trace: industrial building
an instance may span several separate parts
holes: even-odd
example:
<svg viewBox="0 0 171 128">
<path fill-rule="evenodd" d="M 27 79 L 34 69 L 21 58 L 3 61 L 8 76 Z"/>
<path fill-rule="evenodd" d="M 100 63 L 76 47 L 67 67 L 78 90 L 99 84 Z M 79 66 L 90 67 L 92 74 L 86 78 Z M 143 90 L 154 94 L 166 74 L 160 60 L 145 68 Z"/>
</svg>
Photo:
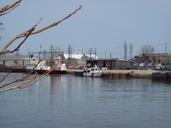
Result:
<svg viewBox="0 0 171 128">
<path fill-rule="evenodd" d="M 112 58 L 110 59 L 98 59 L 92 60 L 94 59 L 87 60 L 86 64 L 87 62 L 87 64 L 90 63 L 92 65 L 96 65 L 101 68 L 104 67 L 108 69 L 109 70 L 122 69 L 124 67 L 128 66 L 129 64 L 129 62 L 124 60 L 114 59 L 116 58 Z"/>
</svg>

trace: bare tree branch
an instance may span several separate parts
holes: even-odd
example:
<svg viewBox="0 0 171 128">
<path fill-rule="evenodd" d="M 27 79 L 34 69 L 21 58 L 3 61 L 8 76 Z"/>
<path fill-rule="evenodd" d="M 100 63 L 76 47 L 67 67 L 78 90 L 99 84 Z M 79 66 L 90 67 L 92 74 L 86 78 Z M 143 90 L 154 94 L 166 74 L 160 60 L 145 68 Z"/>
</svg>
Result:
<svg viewBox="0 0 171 128">
<path fill-rule="evenodd" d="M 2 89 L 0 90 L 0 94 L 1 93 L 13 90 L 18 89 L 18 86 L 13 86 L 13 87 Z"/>
<path fill-rule="evenodd" d="M 1 83 L 6 80 L 10 73 L 8 73 L 0 79 L 0 83 Z"/>
<path fill-rule="evenodd" d="M 34 76 L 34 77 L 37 76 L 37 73 L 36 73 L 32 75 L 27 75 L 26 77 L 17 79 L 11 82 L 7 83 L 4 84 L 0 86 L 0 89 L 13 84 L 20 82 L 26 81 L 30 79 Z"/>
<path fill-rule="evenodd" d="M 21 33 L 16 36 L 7 43 L 6 44 L 0 52 L 0 55 L 2 55 L 10 53 L 14 53 L 14 52 L 19 50 L 20 48 L 25 42 L 30 35 L 34 35 L 42 32 L 46 30 L 56 26 L 58 25 L 69 18 L 73 15 L 77 13 L 82 7 L 83 6 L 79 6 L 77 9 L 70 13 L 68 15 L 61 19 L 54 22 L 53 23 L 46 26 L 40 29 L 36 30 L 36 26 L 40 23 L 41 19 L 39 22 L 29 29 L 28 30 Z M 10 75 L 8 74 L 2 78 L 0 82 L 2 81 L 3 85 L 1 83 L 0 88 L 0 92 L 11 91 L 9 90 L 20 89 L 25 88 L 30 86 L 47 76 L 50 72 L 56 68 L 56 66 L 55 66 L 41 75 L 37 75 L 37 73 L 33 74 L 35 75 L 29 75 L 34 72 L 36 67 L 29 73 L 25 77 L 17 79 L 11 82 L 6 83 L 4 82 L 7 78 Z M 0 16 L 7 14 L 9 12 L 18 6 L 19 6 L 22 0 L 17 0 L 16 2 L 10 5 L 8 5 L 0 9 Z M 8 48 L 20 38 L 24 38 L 23 41 L 12 50 L 8 50 Z"/>
<path fill-rule="evenodd" d="M 69 18 L 73 15 L 77 13 L 82 7 L 83 6 L 79 6 L 76 10 L 69 14 L 65 17 L 64 18 L 53 23 L 44 27 L 44 28 L 37 30 L 33 31 L 30 35 L 34 35 L 42 32 L 46 30 L 56 26 L 63 22 L 64 21 Z M 26 32 L 27 33 L 27 32 L 28 31 L 24 32 L 21 33 L 8 42 L 4 47 L 2 51 L 5 50 L 7 50 L 17 39 L 22 38 L 27 36 Z"/>
<path fill-rule="evenodd" d="M 49 25 L 44 27 L 44 28 L 34 31 L 36 32 L 31 33 L 31 35 L 37 34 L 44 31 L 48 29 L 56 26 L 64 21 L 69 18 L 73 15 L 76 14 L 80 9 L 81 11 L 82 6 L 80 5 L 76 10 L 69 14 L 67 16 L 62 19 L 55 22 Z"/>
<path fill-rule="evenodd" d="M 0 16 L 4 15 L 8 13 L 14 9 L 19 6 L 22 0 L 17 0 L 16 2 L 5 6 L 5 7 L 0 8 Z"/>
<path fill-rule="evenodd" d="M 30 74 L 32 74 L 33 73 L 40 62 L 40 60 L 34 67 L 25 77 L 17 79 L 11 82 L 6 83 L 2 85 L 0 85 L 0 88 L 2 88 L 10 85 L 15 83 L 24 81 L 25 80 L 30 79 Z M 36 74 L 37 76 L 37 73 L 33 74 L 35 75 Z M 10 74 L 9 72 L 8 75 Z M 7 75 L 7 77 L 8 77 L 8 76 Z M 3 81 L 4 81 L 4 80 L 3 79 Z M 0 83 L 1 83 L 1 82 L 0 81 Z"/>
<path fill-rule="evenodd" d="M 21 84 L 15 85 L 11 87 L 5 88 L 0 89 L 0 93 L 13 90 L 16 89 L 22 89 L 28 87 L 32 85 L 38 81 L 44 78 L 52 71 L 57 67 L 55 65 L 52 69 L 39 76 L 35 75 L 30 76 L 30 77 L 23 81 L 22 82 Z"/>
<path fill-rule="evenodd" d="M 30 82 L 19 85 L 18 86 L 19 89 L 22 89 L 28 87 L 32 85 L 38 81 L 46 77 L 50 72 L 54 70 L 57 66 L 54 66 L 54 67 L 46 72 L 42 75 L 41 75 L 34 80 L 31 80 Z"/>
<path fill-rule="evenodd" d="M 25 37 L 21 43 L 13 50 L 4 50 L 0 51 L 0 55 L 8 54 L 9 53 L 13 53 L 17 51 L 19 51 L 19 49 L 24 43 L 30 35 L 35 29 L 37 26 L 41 21 L 42 20 L 41 18 L 38 22 L 38 23 L 37 23 L 27 31 L 25 33 L 21 33 L 19 36 L 23 34 L 25 34 Z M 16 35 L 16 37 L 17 37 L 17 36 Z"/>
</svg>

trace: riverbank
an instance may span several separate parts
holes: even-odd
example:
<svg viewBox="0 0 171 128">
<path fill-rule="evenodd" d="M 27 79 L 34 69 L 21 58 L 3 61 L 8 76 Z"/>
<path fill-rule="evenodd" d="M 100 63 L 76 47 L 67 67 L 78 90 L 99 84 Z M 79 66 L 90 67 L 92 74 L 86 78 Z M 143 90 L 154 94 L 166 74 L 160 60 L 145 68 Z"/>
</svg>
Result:
<svg viewBox="0 0 171 128">
<path fill-rule="evenodd" d="M 101 78 L 122 79 L 128 78 L 126 79 L 133 78 L 138 78 L 153 79 L 152 74 L 156 73 L 157 73 L 157 75 L 155 74 L 156 78 L 159 79 L 163 79 L 163 78 L 165 79 L 162 73 L 168 74 L 164 73 L 168 71 L 164 71 L 148 70 L 104 70 L 103 69 Z M 62 72 L 62 71 L 51 72 L 50 74 L 70 74 L 78 76 L 83 76 L 83 70 L 81 69 L 67 69 L 67 70 Z M 23 68 L 2 68 L 1 66 L 0 72 L 17 73 L 26 73 L 30 72 L 30 71 Z M 38 73 L 42 74 L 43 72 L 40 70 Z M 170 72 L 169 74 L 169 80 L 170 78 Z M 167 77 L 166 75 L 166 79 L 168 79 Z"/>
</svg>

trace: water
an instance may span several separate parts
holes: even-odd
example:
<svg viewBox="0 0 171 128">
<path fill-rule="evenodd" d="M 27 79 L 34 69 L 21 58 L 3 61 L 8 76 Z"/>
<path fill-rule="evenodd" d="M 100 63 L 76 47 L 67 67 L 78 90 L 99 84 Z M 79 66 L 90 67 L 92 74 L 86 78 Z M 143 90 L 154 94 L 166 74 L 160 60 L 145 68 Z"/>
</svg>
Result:
<svg viewBox="0 0 171 128">
<path fill-rule="evenodd" d="M 37 83 L 32 87 L 20 90 L 16 90 L 0 94 L 0 128 L 171 128 L 171 85 L 166 83 L 153 82 L 147 79 L 116 80 L 102 79 L 98 78 L 94 79 L 90 78 L 75 77 L 71 75 L 67 75 L 57 76 L 53 75 L 45 78 Z"/>
</svg>

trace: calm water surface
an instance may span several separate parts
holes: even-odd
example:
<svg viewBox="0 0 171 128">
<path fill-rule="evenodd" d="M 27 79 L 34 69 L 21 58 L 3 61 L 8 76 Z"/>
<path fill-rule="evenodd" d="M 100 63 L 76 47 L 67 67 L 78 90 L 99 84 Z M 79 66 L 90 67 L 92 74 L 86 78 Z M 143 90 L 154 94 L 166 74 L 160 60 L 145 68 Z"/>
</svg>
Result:
<svg viewBox="0 0 171 128">
<path fill-rule="evenodd" d="M 116 80 L 104 79 L 96 78 L 96 79 L 76 77 L 69 75 L 57 76 L 53 75 L 45 78 L 37 83 L 33 86 L 29 88 L 7 92 L 0 94 L 0 128 L 171 128 L 171 84 L 158 82 L 153 82 L 147 79 Z"/>
</svg>

